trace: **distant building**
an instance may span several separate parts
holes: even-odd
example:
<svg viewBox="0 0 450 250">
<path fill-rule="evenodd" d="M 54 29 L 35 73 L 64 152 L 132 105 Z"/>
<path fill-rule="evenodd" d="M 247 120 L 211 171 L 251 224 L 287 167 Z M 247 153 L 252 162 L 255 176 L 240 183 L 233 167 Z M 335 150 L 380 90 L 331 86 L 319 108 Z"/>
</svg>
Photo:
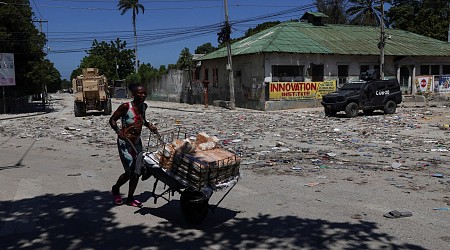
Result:
<svg viewBox="0 0 450 250">
<path fill-rule="evenodd" d="M 284 109 L 300 107 L 313 100 L 318 101 L 323 91 L 328 91 L 335 82 L 334 88 L 359 77 L 362 72 L 380 68 L 380 29 L 375 27 L 327 24 L 323 23 L 324 14 L 309 12 L 302 17 L 300 22 L 285 22 L 232 44 L 232 56 L 236 106 L 261 110 Z M 386 29 L 385 62 L 385 78 L 395 78 L 399 80 L 403 92 L 409 94 L 419 91 L 418 80 L 425 81 L 421 76 L 430 76 L 428 90 L 437 89 L 440 76 L 450 75 L 450 44 L 445 42 L 402 30 Z M 193 82 L 208 84 L 209 104 L 216 100 L 229 100 L 229 92 L 226 47 L 196 59 L 198 67 Z"/>
</svg>

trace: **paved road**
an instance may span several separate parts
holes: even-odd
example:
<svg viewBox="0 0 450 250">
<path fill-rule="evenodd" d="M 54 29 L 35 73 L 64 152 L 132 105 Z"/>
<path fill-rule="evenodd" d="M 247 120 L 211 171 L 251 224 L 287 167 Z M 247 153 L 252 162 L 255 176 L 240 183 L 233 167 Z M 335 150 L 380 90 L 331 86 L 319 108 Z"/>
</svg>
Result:
<svg viewBox="0 0 450 250">
<path fill-rule="evenodd" d="M 450 249 L 450 211 L 432 209 L 449 207 L 449 184 L 446 178 L 450 175 L 448 150 L 448 131 L 440 130 L 435 125 L 448 119 L 448 112 L 442 107 L 433 109 L 432 114 L 422 109 L 400 108 L 396 116 L 377 115 L 352 119 L 323 117 L 321 109 L 312 109 L 272 112 L 262 112 L 239 109 L 234 111 L 212 107 L 206 109 L 198 105 L 191 105 L 150 102 L 149 117 L 162 129 L 170 127 L 177 119 L 186 125 L 217 134 L 227 146 L 243 155 L 241 170 L 242 178 L 216 210 L 199 225 L 191 225 L 184 221 L 179 208 L 179 194 L 174 194 L 169 201 L 160 199 L 154 204 L 151 194 L 154 179 L 139 183 L 136 195 L 146 203 L 141 209 L 124 206 L 114 206 L 109 191 L 121 170 L 114 142 L 115 135 L 107 124 L 108 117 L 97 114 L 82 118 L 73 117 L 71 95 L 55 95 L 55 111 L 44 115 L 11 119 L 7 116 L 0 117 L 0 186 L 0 249 L 346 249 Z M 386 220 L 383 214 L 394 209 L 412 211 L 413 217 Z M 210 203 L 215 204 L 224 193 L 213 193 Z M 435 172 L 443 173 L 443 178 L 430 176 Z M 114 100 L 115 108 L 121 100 Z"/>
</svg>

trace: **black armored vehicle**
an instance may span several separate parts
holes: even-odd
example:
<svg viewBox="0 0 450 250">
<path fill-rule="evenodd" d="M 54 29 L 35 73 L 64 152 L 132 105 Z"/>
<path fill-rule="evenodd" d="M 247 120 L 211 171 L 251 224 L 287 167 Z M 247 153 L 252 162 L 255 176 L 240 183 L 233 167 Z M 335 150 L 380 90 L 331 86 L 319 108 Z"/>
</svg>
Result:
<svg viewBox="0 0 450 250">
<path fill-rule="evenodd" d="M 360 80 L 351 82 L 344 84 L 341 88 L 336 91 L 323 96 L 321 104 L 323 105 L 326 116 L 334 116 L 337 112 L 344 111 L 347 117 L 356 117 L 361 109 L 366 114 L 370 114 L 375 110 L 382 110 L 386 114 L 392 114 L 396 112 L 396 106 L 402 102 L 402 95 L 398 81 L 396 79 L 388 80 L 379 80 L 378 71 L 368 71 L 360 75 Z"/>
</svg>

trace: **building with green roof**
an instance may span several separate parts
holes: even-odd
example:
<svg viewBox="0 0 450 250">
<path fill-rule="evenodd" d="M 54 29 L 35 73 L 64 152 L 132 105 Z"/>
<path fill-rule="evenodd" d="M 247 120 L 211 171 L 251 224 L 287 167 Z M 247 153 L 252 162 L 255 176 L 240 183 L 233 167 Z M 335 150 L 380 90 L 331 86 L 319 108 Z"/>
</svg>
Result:
<svg viewBox="0 0 450 250">
<path fill-rule="evenodd" d="M 234 43 L 231 45 L 234 79 L 235 99 L 237 107 L 249 108 L 261 110 L 284 109 L 299 107 L 312 100 L 320 98 L 319 94 L 315 95 L 308 92 L 303 92 L 293 96 L 280 96 L 271 92 L 270 84 L 294 82 L 303 84 L 298 85 L 297 90 L 306 90 L 307 83 L 324 82 L 335 82 L 337 87 L 349 81 L 356 80 L 363 71 L 380 69 L 380 28 L 363 26 L 323 24 L 322 19 L 327 16 L 320 13 L 306 13 L 299 22 L 285 22 Z M 416 92 L 415 83 L 418 76 L 436 76 L 434 82 L 440 75 L 450 75 L 450 44 L 445 42 L 398 29 L 385 29 L 384 72 L 385 78 L 396 78 L 400 82 L 403 92 L 411 94 Z M 196 80 L 208 87 L 208 99 L 210 103 L 216 100 L 229 100 L 227 48 L 223 48 L 196 59 L 200 65 L 200 71 Z"/>
</svg>

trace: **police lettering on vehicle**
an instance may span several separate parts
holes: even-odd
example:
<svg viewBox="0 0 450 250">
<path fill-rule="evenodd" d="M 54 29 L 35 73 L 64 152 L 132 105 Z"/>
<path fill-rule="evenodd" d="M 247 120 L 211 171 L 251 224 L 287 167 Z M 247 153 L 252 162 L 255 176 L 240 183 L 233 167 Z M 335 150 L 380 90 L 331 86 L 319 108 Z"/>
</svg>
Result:
<svg viewBox="0 0 450 250">
<path fill-rule="evenodd" d="M 376 91 L 376 95 L 389 95 L 389 90 L 384 90 L 386 91 Z"/>
</svg>

